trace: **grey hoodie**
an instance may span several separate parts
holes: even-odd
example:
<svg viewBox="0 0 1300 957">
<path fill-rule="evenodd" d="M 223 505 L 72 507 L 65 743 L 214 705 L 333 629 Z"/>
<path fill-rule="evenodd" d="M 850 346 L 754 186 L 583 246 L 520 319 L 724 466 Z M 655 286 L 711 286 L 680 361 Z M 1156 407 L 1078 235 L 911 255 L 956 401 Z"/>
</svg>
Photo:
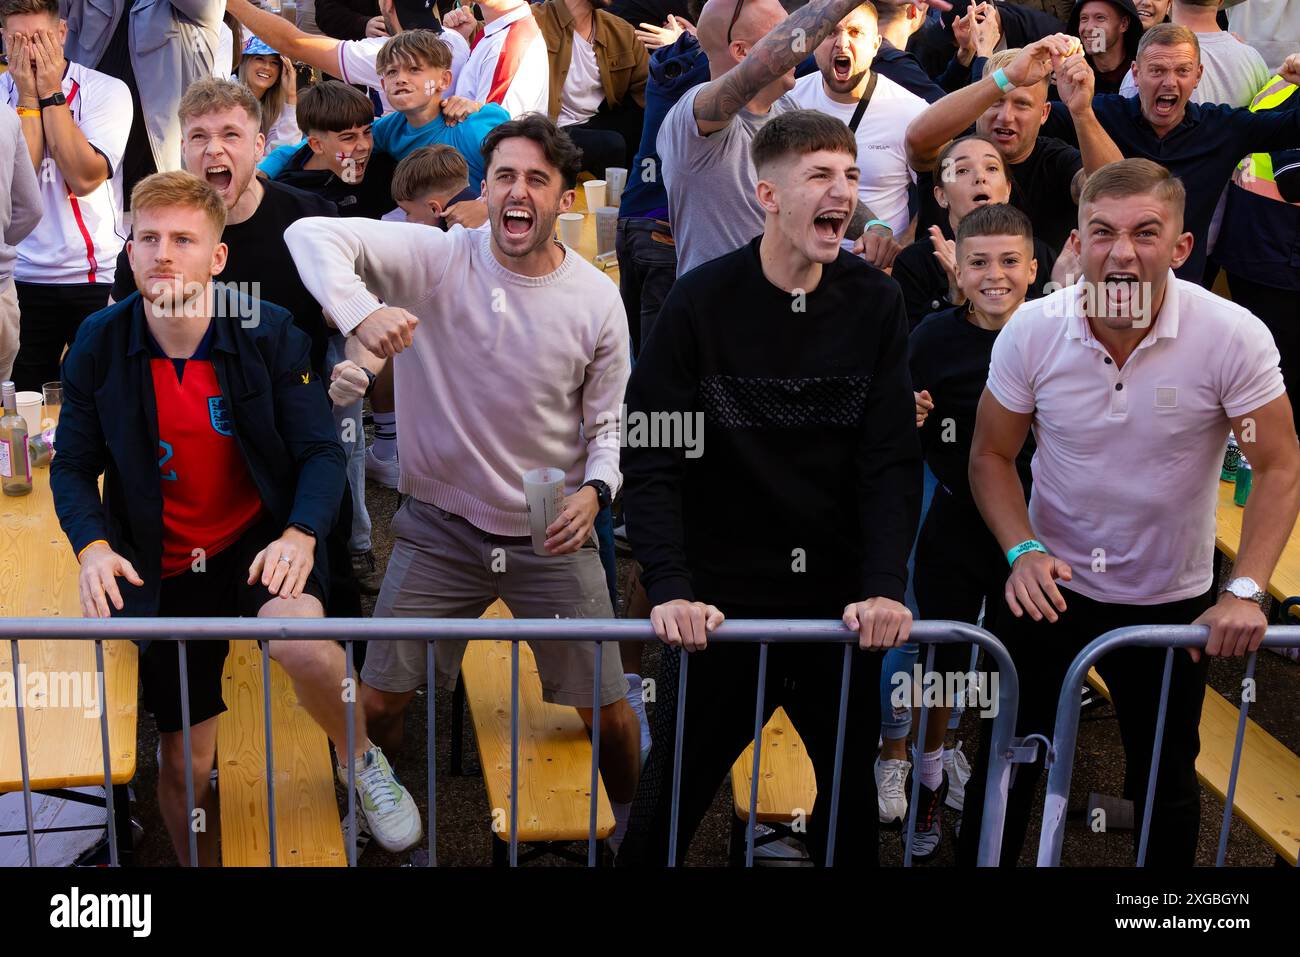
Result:
<svg viewBox="0 0 1300 957">
<path fill-rule="evenodd" d="M 16 255 L 15 248 L 38 224 L 43 214 L 43 204 L 34 169 L 16 112 L 10 109 L 2 109 L 0 113 L 0 287 L 12 278 Z"/>
<path fill-rule="evenodd" d="M 193 81 L 212 76 L 225 0 L 60 0 L 60 13 L 69 25 L 65 53 L 68 59 L 96 69 L 108 46 L 122 14 L 130 6 L 129 49 L 149 141 L 158 171 L 181 169 L 181 129 L 177 111 L 183 93 Z"/>
</svg>

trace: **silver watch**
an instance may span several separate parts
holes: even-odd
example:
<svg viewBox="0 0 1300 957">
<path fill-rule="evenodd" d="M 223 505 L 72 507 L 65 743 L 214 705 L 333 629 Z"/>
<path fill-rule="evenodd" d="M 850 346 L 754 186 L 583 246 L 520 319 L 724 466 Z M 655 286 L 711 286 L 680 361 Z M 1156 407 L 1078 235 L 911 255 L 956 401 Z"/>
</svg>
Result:
<svg viewBox="0 0 1300 957">
<path fill-rule="evenodd" d="M 1268 597 L 1267 593 L 1260 588 L 1259 584 L 1249 577 L 1237 577 L 1226 583 L 1220 593 L 1228 593 L 1240 599 L 1253 601 L 1262 608 Z"/>
</svg>

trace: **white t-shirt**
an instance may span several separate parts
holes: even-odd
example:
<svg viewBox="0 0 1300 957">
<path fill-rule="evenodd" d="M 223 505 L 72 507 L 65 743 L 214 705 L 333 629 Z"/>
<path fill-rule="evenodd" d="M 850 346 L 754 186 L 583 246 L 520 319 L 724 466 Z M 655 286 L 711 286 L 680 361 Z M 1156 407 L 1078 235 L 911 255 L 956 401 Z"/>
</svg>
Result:
<svg viewBox="0 0 1300 957">
<path fill-rule="evenodd" d="M 61 86 L 74 121 L 91 146 L 107 160 L 111 176 L 85 197 L 73 197 L 47 146 L 42 165 L 37 174 L 44 211 L 39 225 L 18 245 L 14 276 L 17 281 L 45 284 L 113 283 L 116 261 L 125 241 L 121 225 L 122 205 L 122 177 L 120 167 L 131 127 L 133 109 L 129 89 L 122 81 L 70 61 Z M 0 97 L 12 109 L 20 97 L 9 73 L 0 76 Z"/>
<path fill-rule="evenodd" d="M 1227 12 L 1229 30 L 1241 36 L 1259 52 L 1271 74 L 1277 72 L 1288 55 L 1300 50 L 1300 5 L 1288 0 L 1250 0 L 1230 7 Z"/>
<path fill-rule="evenodd" d="M 296 118 L 296 105 L 285 103 L 280 116 L 271 127 L 265 146 L 265 152 L 268 154 L 279 147 L 285 145 L 292 145 L 296 146 L 302 143 L 304 136 L 298 125 Z"/>
<path fill-rule="evenodd" d="M 514 119 L 528 112 L 547 113 L 549 100 L 549 60 L 545 40 L 529 8 L 525 3 L 485 26 L 484 33 L 470 55 L 462 72 L 457 75 L 454 94 L 482 103 L 492 102 L 500 104 Z"/>
<path fill-rule="evenodd" d="M 224 21 L 220 25 L 219 30 L 218 49 L 214 60 L 213 77 L 220 79 L 230 79 L 234 72 L 233 61 L 233 33 L 228 25 Z"/>
<path fill-rule="evenodd" d="M 384 112 L 389 113 L 392 109 L 382 91 L 382 87 L 376 67 L 377 56 L 389 37 L 367 37 L 360 40 L 342 40 L 338 49 L 339 70 L 338 75 L 347 83 L 367 86 L 379 92 Z M 452 90 L 470 54 L 468 42 L 456 30 L 444 29 L 439 37 L 451 50 Z"/>
<path fill-rule="evenodd" d="M 1228 32 L 1219 31 L 1211 33 L 1196 33 L 1200 45 L 1203 74 L 1190 99 L 1195 103 L 1223 103 L 1235 107 L 1248 107 L 1256 94 L 1268 81 L 1271 75 L 1262 57 L 1253 47 L 1239 41 Z M 1131 71 L 1125 77 L 1118 92 L 1125 96 L 1136 96 L 1138 91 Z"/>
<path fill-rule="evenodd" d="M 1267 327 L 1248 311 L 1192 283 L 1177 279 L 1169 272 L 1165 300 L 1152 328 L 1120 370 L 1095 337 L 1078 304 L 1086 286 L 1079 284 L 1022 305 L 998 336 L 992 351 L 987 389 L 1008 411 L 1032 415 L 1036 444 L 1029 515 L 1034 537 L 1071 566 L 1073 577 L 1066 587 L 1096 601 L 1148 606 L 1202 595 L 1212 585 L 1218 480 L 1231 417 L 1244 415 L 1285 394 L 1277 348 Z"/>
<path fill-rule="evenodd" d="M 572 54 L 568 70 L 562 87 L 557 125 L 561 127 L 582 123 L 596 115 L 604 98 L 604 91 L 594 48 L 576 30 L 573 35 Z"/>
<path fill-rule="evenodd" d="M 929 105 L 926 101 L 882 75 L 878 75 L 876 88 L 856 130 L 858 149 L 857 163 L 860 170 L 859 198 L 877 217 L 890 225 L 895 235 L 901 235 L 909 225 L 908 190 L 916 178 L 907 161 L 904 142 L 908 124 Z M 830 99 L 819 71 L 799 78 L 789 96 L 802 108 L 814 110 L 840 118 L 847 126 L 859 103 L 841 103 Z"/>
</svg>

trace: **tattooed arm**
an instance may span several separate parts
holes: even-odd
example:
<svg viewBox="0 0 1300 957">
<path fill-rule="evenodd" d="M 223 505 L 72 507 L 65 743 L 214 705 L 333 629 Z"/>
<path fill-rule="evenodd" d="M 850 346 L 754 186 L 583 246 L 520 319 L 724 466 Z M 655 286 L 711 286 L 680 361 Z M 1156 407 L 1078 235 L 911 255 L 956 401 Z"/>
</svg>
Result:
<svg viewBox="0 0 1300 957">
<path fill-rule="evenodd" d="M 861 0 L 812 0 L 775 27 L 748 51 L 744 59 L 724 75 L 707 83 L 694 99 L 694 114 L 700 134 L 706 136 L 726 127 L 735 115 L 766 86 L 794 68 L 829 35 L 839 21 L 860 5 Z"/>
</svg>

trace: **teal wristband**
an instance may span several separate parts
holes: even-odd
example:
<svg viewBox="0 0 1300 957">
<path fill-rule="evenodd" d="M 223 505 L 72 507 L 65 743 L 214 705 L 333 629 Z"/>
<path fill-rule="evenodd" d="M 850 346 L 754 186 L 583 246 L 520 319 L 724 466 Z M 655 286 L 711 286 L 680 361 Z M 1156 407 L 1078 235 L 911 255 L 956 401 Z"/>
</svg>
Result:
<svg viewBox="0 0 1300 957">
<path fill-rule="evenodd" d="M 999 88 L 1004 94 L 1015 88 L 1015 84 L 1010 81 L 1003 69 L 999 68 L 992 75 L 992 77 Z"/>
<path fill-rule="evenodd" d="M 872 219 L 867 222 L 863 228 L 864 232 L 875 226 L 881 226 L 888 230 L 892 233 L 893 231 L 891 226 L 882 220 L 878 219 Z"/>
<path fill-rule="evenodd" d="M 1022 542 L 1012 547 L 1007 553 L 1007 559 L 1010 566 L 1013 566 L 1016 560 L 1024 554 L 1031 551 L 1041 552 L 1047 555 L 1047 550 L 1038 540 L 1030 539 Z"/>
</svg>

